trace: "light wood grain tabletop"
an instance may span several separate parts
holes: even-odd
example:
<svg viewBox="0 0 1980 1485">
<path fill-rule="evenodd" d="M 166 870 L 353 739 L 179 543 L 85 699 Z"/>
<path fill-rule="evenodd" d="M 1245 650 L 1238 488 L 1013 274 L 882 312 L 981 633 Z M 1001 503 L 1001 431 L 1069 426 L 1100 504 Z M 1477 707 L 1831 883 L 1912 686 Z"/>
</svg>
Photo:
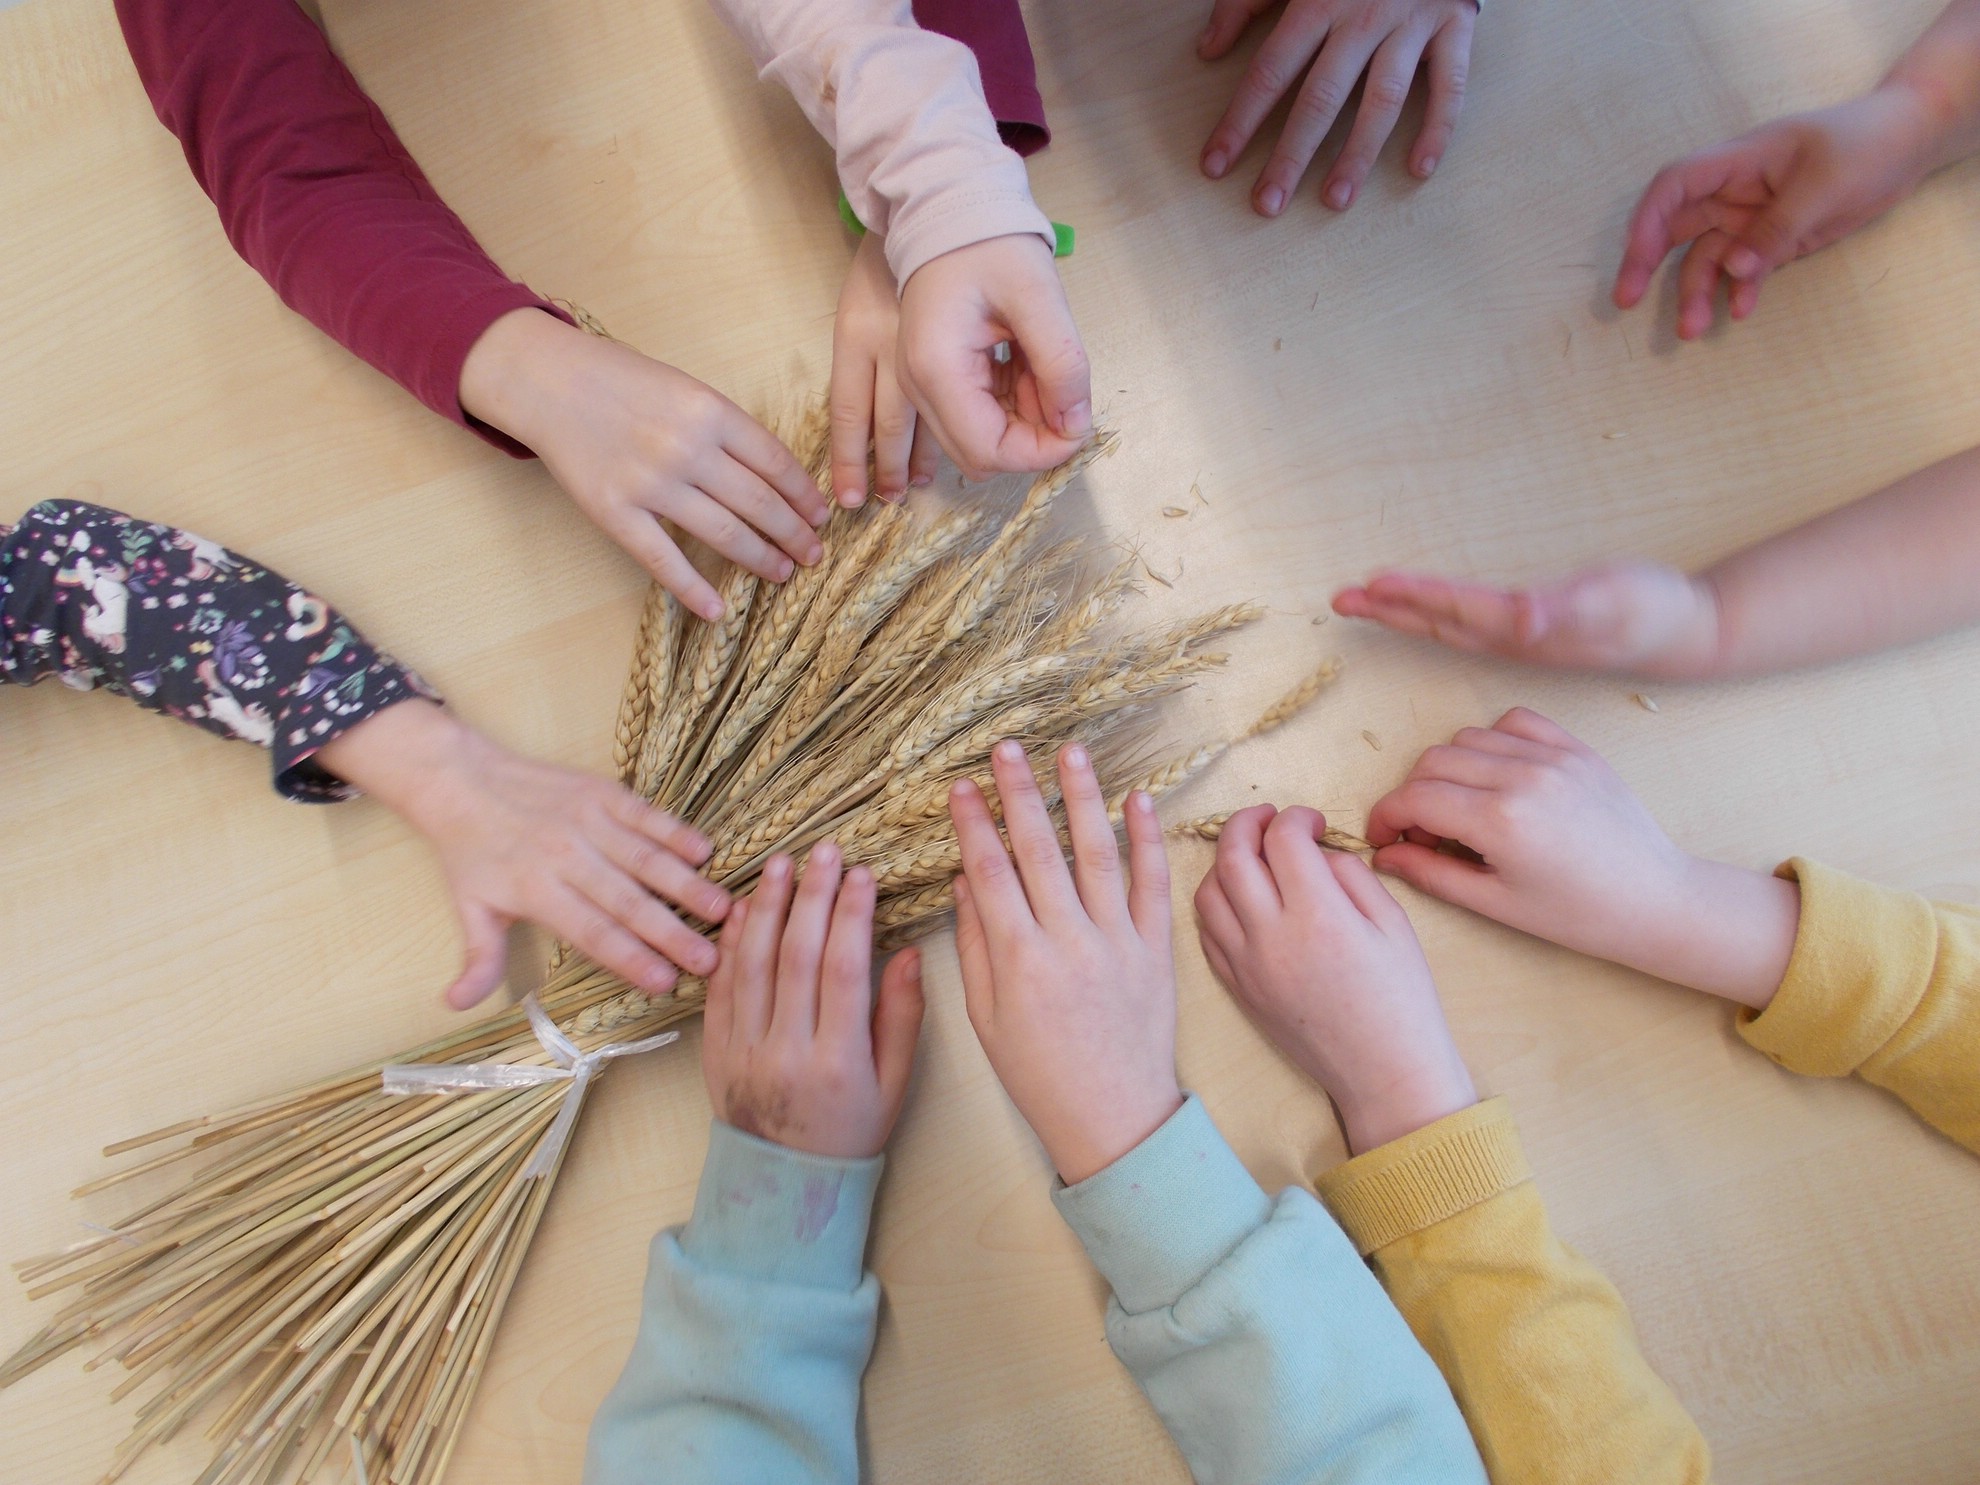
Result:
<svg viewBox="0 0 1980 1485">
<path fill-rule="evenodd" d="M 1029 9 L 1055 143 L 1031 168 L 1040 204 L 1080 233 L 1064 274 L 1122 450 L 1083 480 L 1075 517 L 1179 580 L 1147 599 L 1156 614 L 1258 596 L 1276 611 L 1181 724 L 1248 715 L 1329 652 L 1346 660 L 1341 684 L 1301 721 L 1213 769 L 1176 808 L 1312 801 L 1351 827 L 1425 746 L 1526 702 L 1603 749 L 1687 848 L 1758 866 L 1801 851 L 1863 875 L 1973 902 L 1980 877 L 1980 632 L 1773 681 L 1654 689 L 1654 714 L 1621 682 L 1544 676 L 1320 617 L 1334 588 L 1387 563 L 1517 579 L 1624 550 L 1692 563 L 1827 508 L 1980 439 L 1980 171 L 1954 168 L 1890 218 L 1776 279 L 1756 320 L 1692 346 L 1674 341 L 1668 294 L 1625 316 L 1606 302 L 1626 213 L 1656 165 L 1759 120 L 1866 86 L 1939 7 L 1935 0 L 1499 0 L 1482 17 L 1461 137 L 1432 184 L 1407 181 L 1394 142 L 1357 207 L 1337 218 L 1308 191 L 1274 224 L 1245 202 L 1259 149 L 1221 185 L 1199 177 L 1195 156 L 1243 64 L 1200 65 L 1191 50 L 1206 4 L 1036 1 Z M 439 420 L 299 319 L 238 259 L 143 95 L 103 0 L 33 0 L 0 16 L 0 517 L 73 493 L 223 539 L 331 597 L 480 725 L 517 749 L 602 770 L 643 578 L 548 479 Z M 1406 895 L 1480 1088 L 1511 1099 L 1559 1231 L 1621 1287 L 1651 1359 L 1697 1416 L 1726 1482 L 1971 1482 L 1980 1458 L 1980 1166 L 1867 1086 L 1794 1079 L 1740 1044 L 1724 1007 Z M 67 1199 L 110 1140 L 297 1085 L 442 1027 L 457 930 L 425 846 L 376 804 L 299 808 L 268 790 L 264 754 L 50 684 L 0 698 L 0 1258 L 62 1246 L 117 1205 Z M 849 260 L 827 151 L 704 8 L 688 0 L 324 0 L 330 34 L 445 195 L 509 272 L 592 310 L 619 336 L 759 407 L 823 386 L 836 290 Z M 865 1395 L 869 1475 L 876 1481 L 1184 1480 L 1184 1467 L 1102 1339 L 1103 1289 L 1048 1203 L 1048 1170 L 968 1032 L 947 936 L 930 946 L 930 1020 L 871 1244 L 888 1299 Z M 707 1137 L 694 1034 L 602 1081 L 511 1309 L 452 1477 L 482 1485 L 575 1480 L 587 1422 L 629 1349 L 650 1234 L 685 1217 Z M 1204 969 L 1186 906 L 1209 847 L 1177 846 L 1182 1070 L 1263 1182 L 1294 1182 L 1343 1158 L 1327 1105 L 1249 1027 Z M 92 1480 L 129 1418 L 70 1358 L 0 1396 L 0 1482 Z M 145 1483 L 190 1479 L 204 1448 L 188 1437 L 132 1472 Z M 0 1345 L 17 1343 L 41 1318 L 10 1282 L 0 1289 Z"/>
</svg>

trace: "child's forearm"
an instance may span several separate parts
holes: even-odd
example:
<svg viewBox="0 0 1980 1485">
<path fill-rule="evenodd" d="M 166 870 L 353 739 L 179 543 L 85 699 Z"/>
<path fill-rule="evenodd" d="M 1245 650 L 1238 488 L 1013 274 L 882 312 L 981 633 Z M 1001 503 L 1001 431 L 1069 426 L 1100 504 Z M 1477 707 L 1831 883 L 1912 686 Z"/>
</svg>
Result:
<svg viewBox="0 0 1980 1485">
<path fill-rule="evenodd" d="M 1741 677 L 1831 661 L 1926 638 L 1980 619 L 1980 451 L 1978 447 L 1953 456 L 1843 507 L 1731 555 L 1699 575 L 1717 604 L 1717 642 L 1702 656 L 1697 677 Z"/>
<path fill-rule="evenodd" d="M 1906 88 L 1922 102 L 1933 131 L 1924 168 L 1930 171 L 1964 157 L 1980 145 L 1980 0 L 1954 0 L 1893 67 L 1880 86 Z"/>
</svg>

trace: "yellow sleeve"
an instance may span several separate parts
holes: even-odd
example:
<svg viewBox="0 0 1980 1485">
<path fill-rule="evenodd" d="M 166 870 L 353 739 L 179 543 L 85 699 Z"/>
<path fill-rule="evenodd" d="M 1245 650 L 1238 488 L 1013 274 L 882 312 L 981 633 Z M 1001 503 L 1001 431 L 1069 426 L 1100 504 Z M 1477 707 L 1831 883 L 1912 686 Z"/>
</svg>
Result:
<svg viewBox="0 0 1980 1485">
<path fill-rule="evenodd" d="M 1741 1012 L 1739 1030 L 1748 1042 L 1788 1069 L 1811 1076 L 1858 1076 L 1894 1093 L 1924 1120 L 1970 1150 L 1980 1153 L 1980 912 L 1865 882 L 1797 857 L 1776 873 L 1801 885 L 1800 926 L 1787 975 L 1764 1013 Z"/>
<path fill-rule="evenodd" d="M 1473 1433 L 1494 1485 L 1702 1485 L 1710 1476 L 1709 1451 L 1694 1421 L 1642 1356 L 1627 1310 L 1612 1283 L 1553 1236 L 1505 1101 L 1495 1097 L 1353 1159 L 1319 1179 L 1319 1195 L 1374 1267 L 1412 1330 L 1445 1375 Z"/>
</svg>

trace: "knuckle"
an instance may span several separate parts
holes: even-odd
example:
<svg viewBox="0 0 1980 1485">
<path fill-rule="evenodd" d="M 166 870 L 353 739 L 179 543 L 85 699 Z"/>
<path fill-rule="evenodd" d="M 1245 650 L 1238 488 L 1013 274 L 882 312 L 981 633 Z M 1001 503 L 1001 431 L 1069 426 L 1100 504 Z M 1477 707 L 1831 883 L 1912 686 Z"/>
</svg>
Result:
<svg viewBox="0 0 1980 1485">
<path fill-rule="evenodd" d="M 1346 98 L 1346 86 L 1331 77 L 1318 77 L 1311 80 L 1295 102 L 1292 112 L 1293 119 L 1317 124 L 1333 118 L 1338 114 Z"/>
<path fill-rule="evenodd" d="M 1383 111 L 1400 111 L 1407 98 L 1410 81 L 1405 77 L 1387 75 L 1371 79 L 1366 88 L 1364 96 L 1365 104 L 1372 104 Z"/>
</svg>

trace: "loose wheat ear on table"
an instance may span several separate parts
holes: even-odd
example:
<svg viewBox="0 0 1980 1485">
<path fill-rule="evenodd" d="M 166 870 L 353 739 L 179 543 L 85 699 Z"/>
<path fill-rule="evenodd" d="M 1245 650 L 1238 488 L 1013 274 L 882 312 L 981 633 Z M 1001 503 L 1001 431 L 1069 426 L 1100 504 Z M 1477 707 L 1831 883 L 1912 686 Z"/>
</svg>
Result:
<svg viewBox="0 0 1980 1485">
<path fill-rule="evenodd" d="M 301 1090 L 121 1143 L 109 1155 L 172 1140 L 164 1154 L 80 1188 L 81 1197 L 211 1151 L 213 1158 L 89 1243 L 18 1266 L 33 1298 L 69 1289 L 70 1303 L 0 1368 L 0 1387 L 90 1340 L 130 1372 L 112 1394 L 148 1393 L 107 1477 L 198 1418 L 217 1449 L 196 1485 L 265 1485 L 319 1477 L 430 1485 L 444 1475 L 509 1295 L 570 1145 L 542 1179 L 524 1173 L 563 1105 L 569 1083 L 409 1098 L 383 1091 L 385 1063 L 549 1064 L 550 1056 L 517 1008 Z M 637 791 L 699 827 L 716 845 L 707 874 L 732 891 L 748 890 L 768 856 L 831 837 L 878 878 L 878 930 L 888 946 L 932 930 L 949 911 L 959 860 L 945 802 L 954 779 L 987 776 L 990 748 L 1014 736 L 1040 757 L 1075 739 L 1087 745 L 1114 809 L 1137 787 L 1160 796 L 1195 776 L 1241 738 L 1211 742 L 1169 759 L 1148 756 L 1152 705 L 1224 663 L 1206 644 L 1263 616 L 1259 604 L 1230 605 L 1169 626 L 1115 635 L 1108 622 L 1136 592 L 1132 560 L 1096 574 L 1074 540 L 1048 540 L 1048 517 L 1062 490 L 1112 442 L 1103 437 L 1059 469 L 942 514 L 881 504 L 835 514 L 824 531 L 825 559 L 777 587 L 734 568 L 719 583 L 728 613 L 715 625 L 692 621 L 657 587 L 645 602 L 614 740 L 619 773 Z M 702 985 L 690 980 L 659 1001 L 559 949 L 539 1002 L 582 1052 L 641 1038 L 700 1010 Z M 1335 673 L 1329 661 L 1242 734 L 1276 728 L 1316 697 Z M 792 443 L 816 478 L 828 468 L 823 416 L 797 429 Z M 1063 806 L 1049 767 L 1040 782 L 1063 831 Z"/>
</svg>

